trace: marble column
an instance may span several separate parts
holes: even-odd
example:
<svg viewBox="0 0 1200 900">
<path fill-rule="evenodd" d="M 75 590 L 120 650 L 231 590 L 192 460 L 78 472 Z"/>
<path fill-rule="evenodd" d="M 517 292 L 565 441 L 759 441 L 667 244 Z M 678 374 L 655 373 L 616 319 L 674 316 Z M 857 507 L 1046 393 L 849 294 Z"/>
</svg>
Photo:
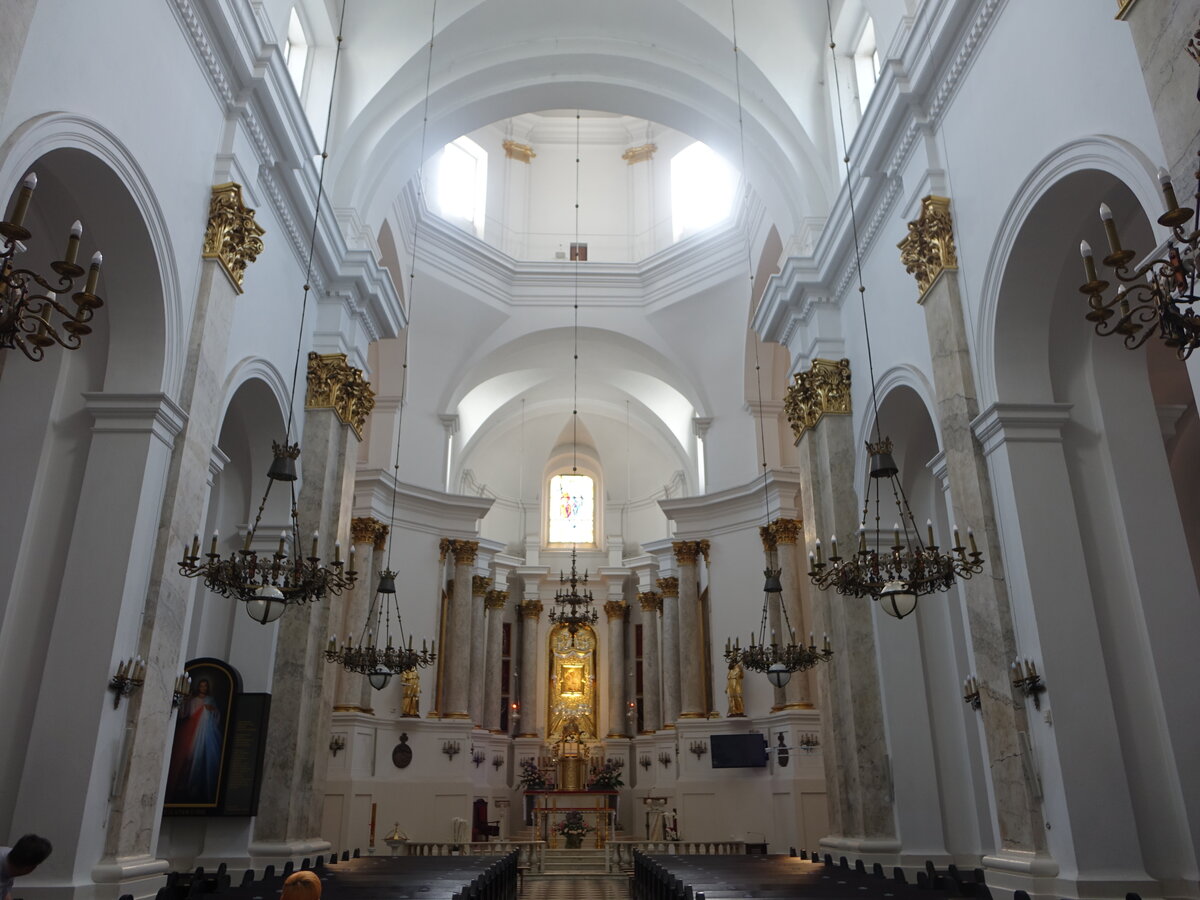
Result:
<svg viewBox="0 0 1200 900">
<path fill-rule="evenodd" d="M 386 541 L 388 526 L 373 517 L 352 518 L 350 528 L 351 542 L 355 551 L 355 565 L 359 572 L 358 581 L 346 594 L 343 612 L 339 627 L 331 628 L 331 633 L 341 644 L 348 638 L 357 645 L 362 638 L 364 627 L 377 593 L 379 574 L 374 565 L 375 549 Z M 370 697 L 371 689 L 365 676 L 337 666 L 334 712 L 370 712 L 372 702 Z"/>
<path fill-rule="evenodd" d="M 519 696 L 519 715 L 517 737 L 537 737 L 537 684 L 539 637 L 539 622 L 544 608 L 535 591 L 529 591 L 527 580 L 526 600 L 517 607 L 522 621 L 521 636 L 521 665 L 518 678 Z"/>
<path fill-rule="evenodd" d="M 674 728 L 679 715 L 681 698 L 680 691 L 679 600 L 679 578 L 671 576 L 658 579 L 657 584 L 662 597 L 662 656 L 663 728 Z"/>
<path fill-rule="evenodd" d="M 486 665 L 484 671 L 484 693 L 482 726 L 492 733 L 500 733 L 502 684 L 502 662 L 503 616 L 509 592 L 501 590 L 489 590 L 485 596 L 484 603 L 486 614 Z"/>
<path fill-rule="evenodd" d="M 449 550 L 454 556 L 454 570 L 453 591 L 450 598 L 444 651 L 446 655 L 443 671 L 445 684 L 441 717 L 451 719 L 470 719 L 470 682 L 471 666 L 473 571 L 478 545 L 476 541 L 454 540 L 449 542 Z"/>
<path fill-rule="evenodd" d="M 611 600 L 603 604 L 608 622 L 608 730 L 606 738 L 630 737 L 626 716 L 627 708 L 625 694 L 625 625 L 628 615 L 628 605 L 625 601 Z"/>
<path fill-rule="evenodd" d="M 705 669 L 703 662 L 702 631 L 697 560 L 702 550 L 700 541 L 680 541 L 672 543 L 679 574 L 678 604 L 680 709 L 678 718 L 705 718 L 707 714 L 704 685 Z"/>
<path fill-rule="evenodd" d="M 770 524 L 775 541 L 782 589 L 781 602 L 797 643 L 806 643 L 812 630 L 810 618 L 804 607 L 803 596 L 806 591 L 807 581 L 799 566 L 798 540 L 802 532 L 802 521 L 797 519 L 779 518 Z M 808 709 L 813 707 L 813 671 L 794 673 L 785 688 L 784 709 Z"/>
<path fill-rule="evenodd" d="M 660 663 L 658 626 L 663 604 L 662 596 L 658 592 L 648 591 L 639 593 L 638 597 L 642 612 L 642 714 L 644 733 L 652 733 L 662 729 L 662 706 L 661 702 L 662 678 Z"/>
<path fill-rule="evenodd" d="M 486 651 L 487 645 L 485 613 L 485 600 L 492 584 L 492 579 L 485 576 L 473 575 L 471 579 L 471 613 L 470 674 L 468 703 L 469 713 L 472 721 L 476 726 L 484 727 L 484 708 L 485 682 L 492 680 L 486 668 Z"/>
</svg>

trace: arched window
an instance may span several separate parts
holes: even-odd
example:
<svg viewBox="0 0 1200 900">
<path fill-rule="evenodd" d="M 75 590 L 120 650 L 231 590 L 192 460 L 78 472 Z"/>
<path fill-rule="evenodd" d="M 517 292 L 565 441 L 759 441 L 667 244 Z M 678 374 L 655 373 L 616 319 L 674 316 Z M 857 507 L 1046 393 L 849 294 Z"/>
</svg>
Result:
<svg viewBox="0 0 1200 900">
<path fill-rule="evenodd" d="M 293 7 L 290 12 L 287 33 L 283 49 L 285 62 L 295 87 L 298 95 L 304 97 L 304 85 L 309 53 L 310 42 L 296 7 Z"/>
<path fill-rule="evenodd" d="M 595 544 L 595 487 L 593 479 L 589 475 L 569 474 L 557 474 L 550 478 L 548 512 L 548 542 L 552 544 Z"/>
<path fill-rule="evenodd" d="M 437 161 L 435 194 L 438 210 L 442 217 L 473 230 L 476 235 L 482 237 L 483 233 L 486 203 L 487 167 L 487 152 L 469 137 L 463 136 L 444 146 Z"/>
<path fill-rule="evenodd" d="M 719 223 L 729 217 L 732 210 L 739 175 L 722 157 L 702 142 L 695 142 L 674 156 L 671 161 L 671 194 L 673 234 L 675 241 Z"/>
<path fill-rule="evenodd" d="M 868 15 L 854 53 L 855 75 L 860 111 L 864 112 L 878 80 L 880 72 L 880 60 L 873 21 Z"/>
</svg>

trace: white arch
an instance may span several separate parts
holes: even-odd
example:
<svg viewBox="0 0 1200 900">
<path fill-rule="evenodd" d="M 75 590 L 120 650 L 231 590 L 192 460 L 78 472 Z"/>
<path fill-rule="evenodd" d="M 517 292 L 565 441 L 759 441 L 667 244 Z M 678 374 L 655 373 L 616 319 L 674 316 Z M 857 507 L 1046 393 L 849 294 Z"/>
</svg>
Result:
<svg viewBox="0 0 1200 900">
<path fill-rule="evenodd" d="M 253 379 L 265 383 L 277 402 L 281 419 L 286 422 L 290 403 L 289 382 L 274 364 L 261 357 L 246 357 L 235 363 L 231 368 L 225 379 L 219 417 L 218 421 L 224 422 L 234 397 L 242 386 Z M 302 425 L 302 418 L 297 417 L 297 426 Z"/>
<path fill-rule="evenodd" d="M 880 409 L 884 406 L 890 394 L 900 388 L 909 388 L 916 394 L 925 408 L 933 429 L 938 448 L 942 447 L 943 443 L 937 413 L 936 392 L 929 376 L 915 365 L 904 363 L 888 368 L 876 381 L 876 392 Z M 869 401 L 856 413 L 856 428 L 855 485 L 865 483 L 867 461 L 865 442 L 873 437 L 875 421 L 875 409 Z"/>
</svg>

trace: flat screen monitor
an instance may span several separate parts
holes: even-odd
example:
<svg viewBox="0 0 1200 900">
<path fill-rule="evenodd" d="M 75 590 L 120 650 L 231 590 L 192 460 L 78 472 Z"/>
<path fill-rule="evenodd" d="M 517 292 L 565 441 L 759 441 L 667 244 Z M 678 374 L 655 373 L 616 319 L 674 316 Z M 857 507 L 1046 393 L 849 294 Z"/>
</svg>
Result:
<svg viewBox="0 0 1200 900">
<path fill-rule="evenodd" d="M 727 734 L 710 736 L 711 764 L 713 768 L 732 768 L 765 767 L 768 759 L 766 739 L 760 734 Z"/>
</svg>

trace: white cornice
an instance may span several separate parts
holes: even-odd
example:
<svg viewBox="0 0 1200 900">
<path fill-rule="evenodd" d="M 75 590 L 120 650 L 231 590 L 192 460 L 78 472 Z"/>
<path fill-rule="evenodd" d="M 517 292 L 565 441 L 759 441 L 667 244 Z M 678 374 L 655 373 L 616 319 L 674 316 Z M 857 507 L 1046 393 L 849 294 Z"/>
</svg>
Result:
<svg viewBox="0 0 1200 900">
<path fill-rule="evenodd" d="M 491 508 L 493 500 L 484 497 L 456 495 L 395 481 L 390 471 L 382 469 L 359 469 L 355 481 L 353 516 L 369 516 L 385 522 L 390 520 L 393 483 L 396 487 L 395 522 L 396 526 L 452 538 L 477 539 L 479 522 Z"/>
<path fill-rule="evenodd" d="M 659 501 L 660 507 L 669 520 L 676 524 L 675 540 L 701 539 L 728 532 L 744 530 L 765 524 L 768 510 L 771 519 L 782 517 L 801 518 L 798 502 L 801 483 L 797 473 L 772 469 L 767 475 L 764 495 L 764 482 L 762 478 L 718 492 L 696 497 Z"/>
</svg>

